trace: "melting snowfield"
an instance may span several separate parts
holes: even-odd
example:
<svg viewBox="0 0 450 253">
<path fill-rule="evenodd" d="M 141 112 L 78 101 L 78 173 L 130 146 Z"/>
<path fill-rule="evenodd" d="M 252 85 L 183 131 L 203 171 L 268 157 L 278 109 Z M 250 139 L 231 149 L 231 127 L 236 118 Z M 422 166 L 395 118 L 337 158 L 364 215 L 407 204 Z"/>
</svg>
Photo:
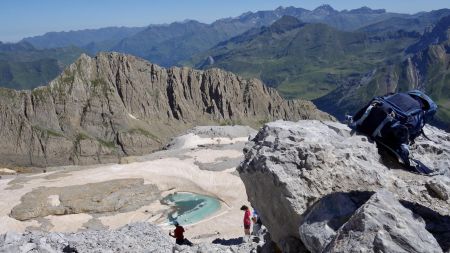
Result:
<svg viewBox="0 0 450 253">
<path fill-rule="evenodd" d="M 188 219 L 179 223 L 186 226 L 186 236 L 194 241 L 200 241 L 213 237 L 234 238 L 242 235 L 242 214 L 239 209 L 242 204 L 247 204 L 247 196 L 243 183 L 235 171 L 236 167 L 243 157 L 242 149 L 249 136 L 255 131 L 246 127 L 234 127 L 197 127 L 187 134 L 176 138 L 171 142 L 166 150 L 140 157 L 128 157 L 123 164 L 113 164 L 90 166 L 71 166 L 56 168 L 49 168 L 47 173 L 14 175 L 3 177 L 0 181 L 0 234 L 10 231 L 23 231 L 27 229 L 38 229 L 46 231 L 69 232 L 90 228 L 117 228 L 127 224 L 139 221 L 146 221 L 160 225 L 165 229 L 171 229 L 170 221 L 179 215 L 178 219 Z M 187 193 L 193 194 L 181 209 L 180 205 Z"/>
</svg>

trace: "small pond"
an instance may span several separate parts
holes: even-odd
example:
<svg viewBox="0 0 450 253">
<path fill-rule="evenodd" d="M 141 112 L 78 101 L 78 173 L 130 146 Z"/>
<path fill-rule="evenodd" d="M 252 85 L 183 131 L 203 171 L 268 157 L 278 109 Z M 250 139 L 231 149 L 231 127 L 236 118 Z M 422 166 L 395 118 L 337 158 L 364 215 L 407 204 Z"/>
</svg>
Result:
<svg viewBox="0 0 450 253">
<path fill-rule="evenodd" d="M 199 194 L 184 192 L 176 192 L 178 193 L 171 194 L 165 197 L 162 201 L 163 204 L 169 205 L 173 206 L 173 211 L 170 212 L 168 216 L 168 221 L 172 224 L 175 220 L 182 225 L 191 224 L 198 222 L 210 216 L 219 210 L 220 210 L 221 204 L 219 200 L 213 197 L 208 196 Z"/>
</svg>

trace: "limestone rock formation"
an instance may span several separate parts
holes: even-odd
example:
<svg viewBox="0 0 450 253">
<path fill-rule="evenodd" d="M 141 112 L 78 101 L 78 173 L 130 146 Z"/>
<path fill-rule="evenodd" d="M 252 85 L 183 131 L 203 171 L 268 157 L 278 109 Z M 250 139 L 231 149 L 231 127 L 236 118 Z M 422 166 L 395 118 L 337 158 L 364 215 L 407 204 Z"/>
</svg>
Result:
<svg viewBox="0 0 450 253">
<path fill-rule="evenodd" d="M 201 71 L 185 68 L 175 68 L 165 69 L 135 57 L 116 53 L 101 53 L 94 58 L 83 55 L 47 86 L 28 91 L 17 91 L 0 88 L 0 165 L 29 165 L 40 166 L 113 162 L 118 162 L 122 156 L 144 154 L 161 147 L 169 138 L 195 125 L 242 123 L 255 126 L 276 119 L 332 119 L 329 115 L 317 110 L 312 103 L 298 100 L 284 101 L 275 90 L 266 87 L 256 79 L 247 80 L 233 74 L 216 69 Z"/>
<path fill-rule="evenodd" d="M 391 233 L 401 232 L 410 241 L 427 237 L 425 232 L 430 233 L 437 242 L 440 250 L 446 252 L 450 251 L 450 204 L 448 197 L 448 178 L 450 174 L 450 140 L 448 134 L 433 127 L 426 127 L 425 132 L 431 140 L 419 137 L 411 150 L 412 155 L 440 173 L 441 175 L 431 177 L 417 174 L 407 171 L 389 154 L 381 150 L 365 136 L 352 133 L 348 127 L 338 122 L 306 121 L 292 122 L 278 121 L 266 124 L 244 150 L 245 158 L 238 170 L 245 185 L 249 200 L 261 216 L 273 239 L 286 252 L 328 252 L 341 251 L 340 245 L 358 245 L 376 253 L 373 246 L 363 241 L 351 242 L 351 237 L 344 236 L 344 230 L 353 230 L 349 221 L 364 222 L 369 226 L 376 221 L 369 219 L 358 219 L 358 213 L 365 215 L 373 209 L 388 218 L 390 212 L 393 216 L 391 221 L 382 220 L 383 228 L 387 229 L 412 215 L 417 220 L 415 224 L 401 227 Z M 375 204 L 377 197 L 370 197 L 381 189 L 386 189 L 393 197 L 383 197 L 383 203 L 395 203 L 395 207 L 383 209 L 382 204 Z M 391 244 L 393 250 L 397 250 L 394 238 L 380 237 L 383 245 Z M 403 251 L 423 252 L 423 248 L 411 243 L 409 248 L 403 248 Z M 429 251 L 437 250 L 436 245 L 429 241 Z M 426 231 L 413 231 L 424 224 Z M 336 245 L 329 245 L 334 241 Z"/>
</svg>

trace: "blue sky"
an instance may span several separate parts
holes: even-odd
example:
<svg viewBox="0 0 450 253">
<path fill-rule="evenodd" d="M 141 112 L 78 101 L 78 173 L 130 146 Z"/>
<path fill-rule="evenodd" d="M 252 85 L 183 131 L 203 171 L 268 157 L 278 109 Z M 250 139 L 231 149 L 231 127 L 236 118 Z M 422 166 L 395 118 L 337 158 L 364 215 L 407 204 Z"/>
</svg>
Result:
<svg viewBox="0 0 450 253">
<path fill-rule="evenodd" d="M 328 3 L 337 10 L 358 8 L 362 6 L 368 6 L 372 8 L 384 8 L 391 12 L 412 13 L 450 7 L 450 1 L 446 0 L 331 0 L 325 1 L 315 0 L 189 0 L 0 0 L 0 41 L 17 41 L 27 36 L 39 35 L 51 31 L 63 31 L 112 26 L 144 26 L 150 24 L 168 23 L 188 19 L 193 19 L 208 23 L 220 18 L 237 16 L 244 12 L 262 10 L 273 9 L 279 6 L 292 6 L 313 9 L 322 4 Z"/>
</svg>

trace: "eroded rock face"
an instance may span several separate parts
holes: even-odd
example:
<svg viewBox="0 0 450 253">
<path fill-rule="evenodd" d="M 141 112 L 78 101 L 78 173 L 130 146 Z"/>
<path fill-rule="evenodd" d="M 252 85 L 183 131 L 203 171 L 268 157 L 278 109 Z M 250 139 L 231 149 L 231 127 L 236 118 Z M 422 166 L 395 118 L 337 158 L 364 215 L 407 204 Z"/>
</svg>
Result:
<svg viewBox="0 0 450 253">
<path fill-rule="evenodd" d="M 418 138 L 412 149 L 412 154 L 431 168 L 441 171 L 443 175 L 432 177 L 440 183 L 430 183 L 430 177 L 416 174 L 406 171 L 389 155 L 378 151 L 377 147 L 364 136 L 351 133 L 347 126 L 334 122 L 311 121 L 289 122 L 279 121 L 266 124 L 244 150 L 245 159 L 238 169 L 245 186 L 250 201 L 260 214 L 272 237 L 285 252 L 321 252 L 336 236 L 339 230 L 371 196 L 375 192 L 384 189 L 392 193 L 401 204 L 425 220 L 426 228 L 436 239 L 442 249 L 446 252 L 450 247 L 443 238 L 450 233 L 450 203 L 446 198 L 445 183 L 442 178 L 450 175 L 450 142 L 446 133 L 432 127 L 426 127 L 425 132 L 432 141 Z"/>
<path fill-rule="evenodd" d="M 55 165 L 118 162 L 122 156 L 143 154 L 162 147 L 169 138 L 195 125 L 223 124 L 240 123 L 253 126 L 276 119 L 332 119 L 329 115 L 320 111 L 310 102 L 297 100 L 293 101 L 283 100 L 275 90 L 265 87 L 258 79 L 247 80 L 228 72 L 215 69 L 200 71 L 187 68 L 163 68 L 132 56 L 115 53 L 102 53 L 94 58 L 83 55 L 47 86 L 30 91 L 17 91 L 6 89 L 0 89 L 0 164 L 11 165 L 31 165 L 40 166 Z"/>
</svg>

